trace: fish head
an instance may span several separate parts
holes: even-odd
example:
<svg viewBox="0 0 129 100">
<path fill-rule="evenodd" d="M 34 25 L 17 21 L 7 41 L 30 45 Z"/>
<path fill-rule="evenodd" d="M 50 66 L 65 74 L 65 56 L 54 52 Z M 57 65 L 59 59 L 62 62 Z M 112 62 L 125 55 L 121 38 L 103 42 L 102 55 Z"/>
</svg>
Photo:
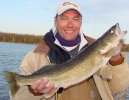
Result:
<svg viewBox="0 0 129 100">
<path fill-rule="evenodd" d="M 119 51 L 120 50 L 113 49 L 119 46 L 118 45 L 123 38 L 126 34 L 128 32 L 122 31 L 121 30 L 118 23 L 117 24 L 113 26 L 102 36 L 100 40 L 101 40 L 101 47 L 100 45 L 101 49 L 100 47 L 101 54 L 104 54 L 108 52 L 109 55 L 109 51 L 113 51 L 112 50 L 116 51 L 116 53 L 112 53 L 112 54 L 116 54 L 118 50 Z"/>
<path fill-rule="evenodd" d="M 118 23 L 117 24 L 111 27 L 104 38 L 104 41 L 109 44 L 111 44 L 115 46 L 119 45 L 118 44 L 123 38 L 126 34 L 128 32 L 122 31 L 121 30 Z"/>
</svg>

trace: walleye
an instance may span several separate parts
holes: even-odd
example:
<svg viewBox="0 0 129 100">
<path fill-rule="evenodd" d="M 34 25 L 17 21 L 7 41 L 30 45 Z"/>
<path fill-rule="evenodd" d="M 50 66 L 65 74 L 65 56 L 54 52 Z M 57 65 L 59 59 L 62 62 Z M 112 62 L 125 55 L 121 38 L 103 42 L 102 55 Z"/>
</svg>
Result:
<svg viewBox="0 0 129 100">
<path fill-rule="evenodd" d="M 107 63 L 111 57 L 115 55 L 120 51 L 117 47 L 117 45 L 122 38 L 123 38 L 126 33 L 121 31 L 119 24 L 115 24 L 117 25 L 112 26 L 109 30 L 93 43 L 79 52 L 79 54 L 66 62 L 66 63 L 61 64 L 49 65 L 44 66 L 40 69 L 30 75 L 21 75 L 13 72 L 5 71 L 4 73 L 10 88 L 10 92 L 12 96 L 16 96 L 15 95 L 20 87 L 26 85 L 30 85 L 37 80 L 42 79 L 49 79 L 48 86 L 52 83 L 56 84 L 55 85 L 55 91 L 49 95 L 46 95 L 45 98 L 46 98 L 53 95 L 59 88 L 66 88 L 72 85 L 78 84 L 79 83 L 87 79 L 93 75 L 100 69 L 107 64 Z"/>
</svg>

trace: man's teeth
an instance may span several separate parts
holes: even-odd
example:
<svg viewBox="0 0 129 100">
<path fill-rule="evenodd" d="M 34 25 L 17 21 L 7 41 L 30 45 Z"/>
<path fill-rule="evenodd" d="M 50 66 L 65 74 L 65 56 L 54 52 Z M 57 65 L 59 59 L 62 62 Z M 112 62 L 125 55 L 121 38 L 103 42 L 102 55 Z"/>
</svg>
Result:
<svg viewBox="0 0 129 100">
<path fill-rule="evenodd" d="M 65 32 L 71 33 L 74 31 L 67 31 Z"/>
</svg>

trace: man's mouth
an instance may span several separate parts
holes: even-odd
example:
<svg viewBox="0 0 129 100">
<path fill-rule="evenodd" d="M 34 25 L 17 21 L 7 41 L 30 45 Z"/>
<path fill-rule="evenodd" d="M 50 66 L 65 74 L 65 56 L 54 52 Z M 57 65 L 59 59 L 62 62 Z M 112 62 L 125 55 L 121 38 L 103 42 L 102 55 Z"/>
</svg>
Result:
<svg viewBox="0 0 129 100">
<path fill-rule="evenodd" d="M 71 30 L 64 31 L 68 34 L 71 34 L 75 31 Z"/>
</svg>

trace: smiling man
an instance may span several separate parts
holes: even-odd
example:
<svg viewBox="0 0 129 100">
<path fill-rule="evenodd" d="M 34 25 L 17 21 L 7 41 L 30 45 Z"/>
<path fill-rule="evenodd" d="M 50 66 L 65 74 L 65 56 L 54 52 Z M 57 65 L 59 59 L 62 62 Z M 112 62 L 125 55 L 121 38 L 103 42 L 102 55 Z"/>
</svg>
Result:
<svg viewBox="0 0 129 100">
<path fill-rule="evenodd" d="M 52 29 L 47 33 L 45 35 L 41 44 L 37 46 L 37 48 L 26 55 L 20 67 L 21 71 L 22 74 L 27 75 L 28 75 L 36 71 L 42 67 L 42 66 L 50 64 L 61 64 L 67 61 L 77 54 L 85 47 L 86 47 L 94 42 L 95 40 L 87 36 L 86 36 L 81 32 L 82 18 L 83 17 L 80 6 L 76 3 L 68 0 L 62 3 L 58 6 L 54 21 L 54 28 Z M 125 89 L 127 88 L 129 80 L 129 75 L 128 77 L 129 70 L 126 59 L 124 56 L 124 54 L 120 52 L 119 54 L 111 58 L 108 64 L 106 64 L 110 67 L 113 74 L 113 78 L 108 82 L 111 92 L 116 100 L 123 100 L 125 95 Z M 66 89 L 59 89 L 57 93 L 53 96 L 47 99 L 48 100 L 60 100 L 58 99 L 65 100 L 101 100 L 101 95 L 98 91 L 92 76 L 90 78 L 76 85 L 70 87 Z M 50 94 L 54 89 L 54 84 L 51 84 L 51 85 L 47 87 L 48 80 L 42 79 L 44 80 L 39 80 L 32 84 L 33 85 L 21 87 L 20 89 L 14 97 L 10 97 L 14 100 L 46 100 L 44 97 L 45 94 Z M 126 81 L 125 77 L 127 77 Z"/>
</svg>

